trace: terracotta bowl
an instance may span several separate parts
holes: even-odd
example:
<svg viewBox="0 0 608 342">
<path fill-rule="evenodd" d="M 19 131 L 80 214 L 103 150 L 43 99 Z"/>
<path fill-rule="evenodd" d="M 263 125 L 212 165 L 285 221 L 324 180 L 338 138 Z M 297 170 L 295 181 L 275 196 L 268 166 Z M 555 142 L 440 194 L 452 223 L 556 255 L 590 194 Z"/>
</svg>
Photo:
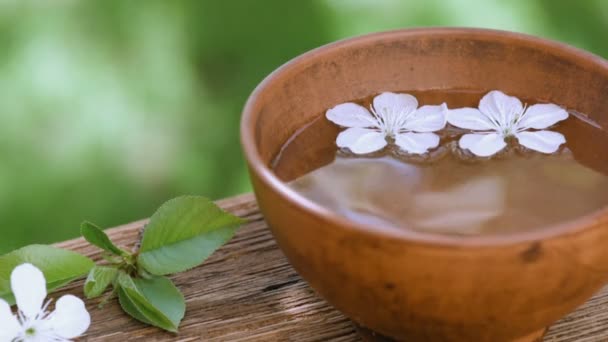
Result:
<svg viewBox="0 0 608 342">
<path fill-rule="evenodd" d="M 437 28 L 395 31 L 353 38 L 324 46 L 292 60 L 267 77 L 252 94 L 244 110 L 241 127 L 242 143 L 258 203 L 280 247 L 296 270 L 322 297 L 359 324 L 397 340 L 412 341 L 528 341 L 541 334 L 545 328 L 581 304 L 608 282 L 608 209 L 546 229 L 503 236 L 453 237 L 359 224 L 329 211 L 292 191 L 274 174 L 269 165 L 286 141 L 298 130 L 336 104 L 362 98 L 384 91 L 447 89 L 500 90 L 519 97 L 544 99 L 584 113 L 604 128 L 608 128 L 608 63 L 599 57 L 565 45 L 525 35 L 490 30 Z M 594 140 L 606 137 L 577 136 L 568 138 L 583 162 L 605 172 L 608 168 L 608 151 L 594 150 Z"/>
</svg>

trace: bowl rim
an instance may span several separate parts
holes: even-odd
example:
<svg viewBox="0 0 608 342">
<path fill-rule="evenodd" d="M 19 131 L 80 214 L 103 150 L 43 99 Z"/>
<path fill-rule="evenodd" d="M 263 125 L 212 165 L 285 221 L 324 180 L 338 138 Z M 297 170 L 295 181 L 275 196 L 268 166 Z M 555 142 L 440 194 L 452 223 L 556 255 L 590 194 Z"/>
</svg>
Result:
<svg viewBox="0 0 608 342">
<path fill-rule="evenodd" d="M 478 235 L 466 236 L 431 233 L 405 229 L 392 225 L 373 225 L 357 222 L 340 215 L 305 197 L 289 187 L 275 175 L 268 165 L 264 163 L 255 143 L 255 125 L 257 118 L 254 108 L 261 94 L 278 78 L 283 74 L 314 57 L 336 49 L 400 37 L 428 35 L 439 36 L 460 36 L 465 35 L 492 39 L 509 40 L 545 48 L 555 54 L 572 57 L 584 64 L 592 65 L 603 71 L 608 79 L 608 61 L 594 54 L 563 43 L 526 34 L 492 29 L 453 27 L 424 27 L 393 30 L 362 35 L 339 40 L 319 47 L 299 55 L 280 66 L 262 80 L 250 95 L 243 109 L 240 126 L 241 146 L 251 173 L 255 173 L 260 180 L 286 202 L 302 211 L 309 213 L 344 229 L 362 232 L 384 238 L 389 238 L 412 243 L 458 247 L 476 246 L 474 247 L 495 246 L 534 242 L 571 235 L 593 228 L 602 217 L 608 217 L 608 205 L 583 216 L 556 224 L 544 226 L 542 229 L 504 234 Z"/>
</svg>

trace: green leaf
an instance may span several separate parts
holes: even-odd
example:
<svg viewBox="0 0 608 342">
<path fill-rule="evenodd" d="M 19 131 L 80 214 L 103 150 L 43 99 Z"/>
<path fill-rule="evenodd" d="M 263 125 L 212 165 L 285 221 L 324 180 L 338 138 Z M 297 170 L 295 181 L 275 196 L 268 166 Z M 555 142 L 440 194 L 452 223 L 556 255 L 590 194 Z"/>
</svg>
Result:
<svg viewBox="0 0 608 342">
<path fill-rule="evenodd" d="M 135 318 L 145 323 L 150 324 L 171 332 L 176 332 L 185 312 L 185 302 L 182 294 L 167 277 L 155 276 L 149 279 L 133 279 L 122 271 L 118 277 L 118 282 L 120 287 L 119 294 L 119 298 L 121 305 L 125 311 Z"/>
<path fill-rule="evenodd" d="M 154 276 L 148 279 L 142 278 L 137 278 L 133 279 L 137 287 L 144 296 L 148 299 L 150 303 L 170 319 L 177 329 L 185 314 L 186 306 L 183 295 L 170 279 L 162 276 Z"/>
<path fill-rule="evenodd" d="M 160 310 L 153 306 L 147 298 L 140 292 L 132 278 L 123 272 L 120 272 L 118 276 L 118 283 L 120 287 L 119 296 L 119 302 L 121 293 L 122 293 L 123 297 L 122 303 L 126 304 L 123 308 L 126 312 L 130 314 L 135 318 L 145 323 L 153 325 L 165 330 L 173 332 L 177 332 L 177 326 L 164 314 Z"/>
<path fill-rule="evenodd" d="M 102 229 L 98 227 L 92 223 L 86 221 L 81 224 L 81 233 L 84 238 L 90 243 L 104 250 L 119 256 L 125 256 L 130 254 L 128 252 L 119 248 L 115 245 L 112 242 Z"/>
<path fill-rule="evenodd" d="M 211 201 L 205 198 L 196 196 L 183 196 L 171 200 L 162 205 L 151 218 L 144 232 L 138 258 L 138 265 L 148 272 L 155 275 L 163 275 L 185 271 L 200 264 L 218 248 L 231 239 L 237 228 L 245 221 L 220 209 Z"/>
<path fill-rule="evenodd" d="M 94 266 L 90 271 L 86 280 L 84 287 L 84 293 L 86 297 L 90 299 L 100 296 L 106 289 L 116 278 L 118 274 L 118 270 L 116 267 L 104 266 Z"/>
<path fill-rule="evenodd" d="M 4 255 L 0 257 L 0 298 L 4 299 L 12 305 L 15 301 L 10 286 L 10 276 L 13 269 L 17 266 L 24 263 L 31 263 L 42 271 L 47 282 L 47 290 L 50 292 L 70 282 L 87 274 L 94 264 L 90 259 L 80 254 L 70 251 L 46 245 L 30 245 Z"/>
<path fill-rule="evenodd" d="M 118 296 L 119 302 L 123 310 L 128 314 L 139 321 L 149 325 L 155 325 L 150 321 L 141 313 L 133 302 L 130 298 L 126 293 L 125 290 L 119 287 L 118 290 Z"/>
</svg>

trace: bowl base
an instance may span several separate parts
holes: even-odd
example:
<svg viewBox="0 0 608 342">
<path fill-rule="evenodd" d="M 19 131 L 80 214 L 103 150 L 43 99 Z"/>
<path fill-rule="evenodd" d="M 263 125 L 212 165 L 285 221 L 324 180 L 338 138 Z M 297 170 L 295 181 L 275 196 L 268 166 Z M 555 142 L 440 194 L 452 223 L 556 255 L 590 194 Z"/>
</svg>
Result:
<svg viewBox="0 0 608 342">
<path fill-rule="evenodd" d="M 355 323 L 353 323 L 357 331 L 363 342 L 398 342 L 398 341 L 388 337 L 383 336 L 373 331 L 363 327 Z M 534 332 L 525 336 L 516 339 L 509 342 L 541 342 L 548 328 L 544 328 Z M 406 341 L 400 341 L 403 342 L 408 342 Z"/>
</svg>

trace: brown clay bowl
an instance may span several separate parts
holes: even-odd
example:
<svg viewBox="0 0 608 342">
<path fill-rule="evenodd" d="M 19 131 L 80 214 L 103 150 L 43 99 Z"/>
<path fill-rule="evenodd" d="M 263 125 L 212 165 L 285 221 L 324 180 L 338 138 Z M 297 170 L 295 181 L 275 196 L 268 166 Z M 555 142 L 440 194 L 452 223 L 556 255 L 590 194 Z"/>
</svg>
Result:
<svg viewBox="0 0 608 342">
<path fill-rule="evenodd" d="M 290 136 L 334 105 L 386 91 L 445 89 L 500 90 L 519 97 L 543 99 L 585 113 L 604 128 L 608 128 L 608 63 L 596 56 L 565 45 L 521 34 L 480 29 L 439 28 L 395 31 L 348 39 L 316 49 L 289 62 L 267 77 L 252 94 L 244 110 L 241 129 L 242 143 L 258 203 L 280 247 L 296 270 L 323 297 L 346 315 L 362 325 L 397 340 L 412 341 L 500 341 L 532 340 L 532 336 L 580 305 L 608 281 L 608 208 L 547 229 L 501 236 L 453 237 L 359 224 L 337 215 L 295 193 L 273 173 L 269 165 Z M 595 140 L 604 137 L 570 136 L 571 143 L 584 163 L 598 170 L 608 171 L 608 151 L 594 150 Z M 301 165 L 302 173 L 310 166 Z"/>
</svg>

